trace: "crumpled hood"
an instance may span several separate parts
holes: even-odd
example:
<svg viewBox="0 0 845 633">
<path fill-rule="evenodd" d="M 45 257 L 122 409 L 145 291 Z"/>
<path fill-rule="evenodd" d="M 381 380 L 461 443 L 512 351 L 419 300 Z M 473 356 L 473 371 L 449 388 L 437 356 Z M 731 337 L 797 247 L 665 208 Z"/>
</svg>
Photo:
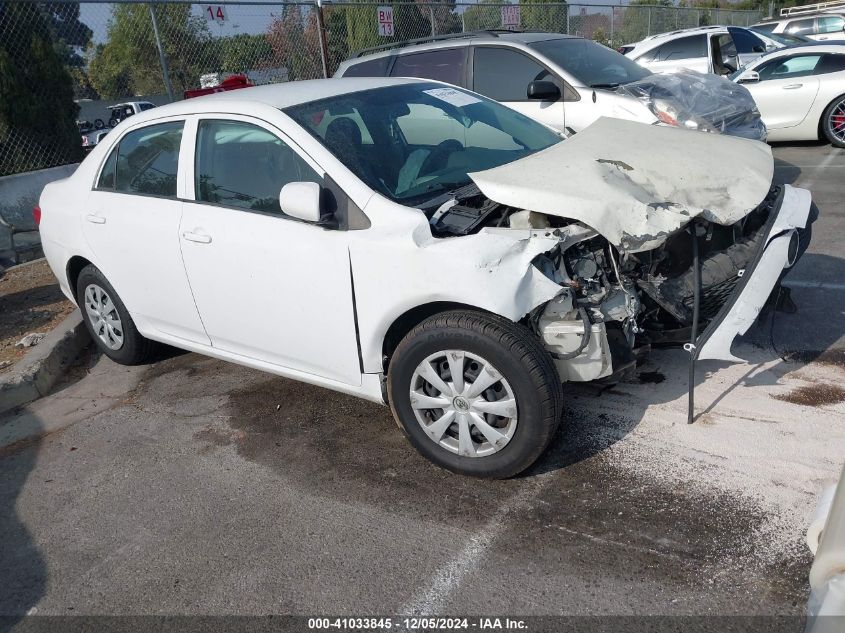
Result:
<svg viewBox="0 0 845 633">
<path fill-rule="evenodd" d="M 764 143 L 740 138 L 645 124 L 617 119 L 602 118 L 583 131 L 560 143 L 517 161 L 485 171 L 469 174 L 484 195 L 498 203 L 582 222 L 600 233 L 621 250 L 635 252 L 654 249 L 696 216 L 724 225 L 733 224 L 759 205 L 771 188 L 774 166 L 770 148 Z"/>
</svg>

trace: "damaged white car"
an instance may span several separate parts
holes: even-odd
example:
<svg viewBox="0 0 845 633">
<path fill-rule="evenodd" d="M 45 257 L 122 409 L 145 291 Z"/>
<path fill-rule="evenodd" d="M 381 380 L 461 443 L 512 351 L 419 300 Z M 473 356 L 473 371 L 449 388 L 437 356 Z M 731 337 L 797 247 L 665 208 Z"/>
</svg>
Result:
<svg viewBox="0 0 845 633">
<path fill-rule="evenodd" d="M 79 304 L 92 337 L 105 354 L 123 364 L 150 359 L 154 340 L 390 405 L 398 423 L 421 454 L 454 472 L 504 478 L 530 467 L 550 443 L 563 413 L 563 382 L 611 379 L 625 371 L 651 342 L 689 342 L 693 357 L 731 359 L 731 341 L 751 324 L 782 275 L 808 245 L 811 201 L 807 190 L 772 186 L 773 162 L 768 146 L 755 141 L 604 118 L 568 141 L 545 126 L 477 94 L 434 82 L 391 79 L 337 79 L 251 88 L 159 107 L 122 123 L 84 161 L 73 176 L 45 187 L 38 211 L 45 253 L 66 295 Z"/>
</svg>

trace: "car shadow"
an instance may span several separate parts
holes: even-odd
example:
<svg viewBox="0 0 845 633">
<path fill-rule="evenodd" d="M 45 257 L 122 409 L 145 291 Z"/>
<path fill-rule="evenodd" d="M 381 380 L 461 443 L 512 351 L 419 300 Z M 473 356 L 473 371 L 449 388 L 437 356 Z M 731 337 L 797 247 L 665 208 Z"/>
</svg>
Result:
<svg viewBox="0 0 845 633">
<path fill-rule="evenodd" d="M 796 314 L 766 309 L 746 334 L 737 338 L 732 353 L 748 361 L 742 368 L 720 361 L 699 361 L 696 365 L 696 393 L 709 378 L 718 374 L 717 384 L 729 379 L 715 394 L 698 397 L 694 423 L 703 424 L 737 388 L 764 388 L 777 385 L 782 377 L 811 363 L 821 363 L 845 367 L 845 321 L 834 316 L 845 313 L 845 295 L 813 287 L 791 287 L 792 297 L 798 308 Z M 685 411 L 688 388 L 688 355 L 681 348 L 654 349 L 632 376 L 614 384 L 571 383 L 564 386 L 564 413 L 560 430 L 548 452 L 522 477 L 528 477 L 565 468 L 595 456 L 630 434 L 656 407 L 665 411 L 667 403 L 682 400 L 674 405 L 678 425 L 686 422 Z M 845 259 L 806 252 L 800 263 L 807 270 L 824 271 L 823 279 L 845 279 Z M 783 286 L 790 288 L 790 275 L 786 276 Z"/>
</svg>

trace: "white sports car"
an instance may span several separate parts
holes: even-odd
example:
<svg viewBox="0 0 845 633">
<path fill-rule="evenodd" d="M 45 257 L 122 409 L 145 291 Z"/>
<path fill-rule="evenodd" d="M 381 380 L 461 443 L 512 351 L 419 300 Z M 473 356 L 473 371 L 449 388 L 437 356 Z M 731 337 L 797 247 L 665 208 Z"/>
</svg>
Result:
<svg viewBox="0 0 845 633">
<path fill-rule="evenodd" d="M 754 98 L 768 132 L 768 141 L 786 141 L 826 139 L 836 147 L 845 147 L 845 45 L 819 44 L 784 48 L 767 54 L 735 72 L 730 78 L 746 87 Z"/>
<path fill-rule="evenodd" d="M 632 368 L 650 341 L 694 341 L 693 357 L 732 360 L 731 341 L 750 326 L 781 276 L 807 246 L 812 215 L 809 191 L 772 185 L 773 163 L 769 146 L 757 141 L 605 118 L 570 139 L 492 100 L 446 84 L 410 79 L 362 78 L 323 80 L 250 88 L 179 102 L 132 116 L 108 135 L 69 178 L 46 186 L 37 209 L 45 254 L 65 294 L 80 305 L 88 329 L 102 352 L 120 363 L 138 363 L 150 358 L 154 340 L 387 404 L 412 443 L 426 457 L 451 470 L 479 476 L 507 477 L 530 466 L 549 444 L 562 417 L 562 382 L 608 379 Z"/>
</svg>

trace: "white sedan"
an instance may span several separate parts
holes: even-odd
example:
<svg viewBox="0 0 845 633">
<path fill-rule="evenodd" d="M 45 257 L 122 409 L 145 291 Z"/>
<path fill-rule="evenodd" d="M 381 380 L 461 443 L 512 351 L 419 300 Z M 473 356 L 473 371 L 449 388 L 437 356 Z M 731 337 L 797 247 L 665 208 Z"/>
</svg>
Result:
<svg viewBox="0 0 845 633">
<path fill-rule="evenodd" d="M 746 87 L 754 98 L 767 129 L 769 141 L 815 140 L 825 138 L 836 147 L 845 147 L 845 45 L 826 44 L 790 47 L 771 52 L 738 70 L 730 78 Z"/>
<path fill-rule="evenodd" d="M 530 466 L 549 444 L 562 417 L 562 382 L 612 379 L 635 366 L 635 350 L 650 342 L 689 340 L 692 326 L 697 357 L 733 360 L 731 340 L 749 327 L 782 274 L 807 246 L 810 192 L 785 186 L 771 190 L 773 163 L 769 147 L 756 141 L 604 118 L 571 139 L 480 95 L 435 82 L 404 79 L 324 79 L 247 89 L 176 103 L 135 115 L 112 131 L 69 178 L 46 186 L 37 209 L 45 254 L 66 295 L 79 304 L 89 331 L 102 352 L 119 363 L 144 363 L 160 342 L 388 404 L 413 445 L 427 458 L 453 471 L 488 477 L 508 477 Z M 696 245 L 704 284 L 694 290 Z"/>
</svg>

